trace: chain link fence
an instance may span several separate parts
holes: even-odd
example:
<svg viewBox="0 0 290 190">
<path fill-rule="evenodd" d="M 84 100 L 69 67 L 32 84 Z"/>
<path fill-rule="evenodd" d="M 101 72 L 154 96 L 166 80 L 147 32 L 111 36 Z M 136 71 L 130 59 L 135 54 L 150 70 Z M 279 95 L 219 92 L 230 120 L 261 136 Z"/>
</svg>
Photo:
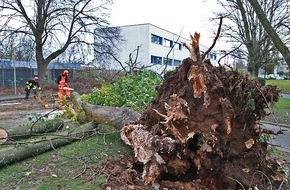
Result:
<svg viewBox="0 0 290 190">
<path fill-rule="evenodd" d="M 1 89 L 12 88 L 14 89 L 14 95 L 18 94 L 23 93 L 23 90 L 27 81 L 33 79 L 33 77 L 38 75 L 37 66 L 35 62 L 14 61 L 8 60 L 0 60 L 0 95 L 2 95 L 3 94 Z M 66 64 L 53 63 L 52 66 L 48 67 L 46 71 L 46 78 L 40 81 L 40 85 L 45 84 L 54 83 L 57 77 L 65 70 L 69 70 L 70 74 L 69 77 L 71 80 L 74 76 L 75 72 L 75 70 L 79 70 L 80 68 L 79 64 L 72 63 Z"/>
</svg>

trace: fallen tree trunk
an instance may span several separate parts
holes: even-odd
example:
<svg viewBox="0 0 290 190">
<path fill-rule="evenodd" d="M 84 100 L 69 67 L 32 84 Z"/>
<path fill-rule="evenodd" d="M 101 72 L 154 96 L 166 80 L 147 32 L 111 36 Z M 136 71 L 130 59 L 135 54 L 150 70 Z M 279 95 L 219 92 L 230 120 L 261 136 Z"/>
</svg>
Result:
<svg viewBox="0 0 290 190">
<path fill-rule="evenodd" d="M 117 107 L 108 106 L 92 105 L 88 103 L 84 102 L 83 101 L 82 106 L 86 114 L 86 116 L 89 121 L 93 121 L 100 124 L 106 124 L 114 127 L 121 130 L 124 125 L 137 120 L 140 118 L 141 114 L 135 111 L 130 110 L 128 109 Z"/>
<path fill-rule="evenodd" d="M 54 119 L 50 120 L 46 120 L 45 122 L 40 121 L 34 124 L 30 124 L 20 125 L 21 126 L 11 128 L 6 131 L 8 134 L 8 138 L 12 139 L 23 138 L 27 138 L 32 136 L 36 134 L 44 134 L 50 132 L 54 132 L 62 129 L 64 125 L 64 121 L 60 119 Z"/>
<path fill-rule="evenodd" d="M 32 157 L 40 154 L 57 148 L 66 145 L 70 144 L 75 141 L 80 140 L 94 133 L 97 126 L 96 122 L 90 122 L 83 125 L 68 129 L 65 131 L 55 133 L 51 133 L 49 137 L 48 134 L 45 139 L 41 138 L 40 140 L 29 143 L 22 144 L 18 144 L 17 146 L 2 148 L 0 151 L 0 167 L 1 167 Z M 0 145 L 3 147 L 4 145 Z"/>
<path fill-rule="evenodd" d="M 124 125 L 137 120 L 140 118 L 141 114 L 135 111 L 120 107 L 93 105 L 82 101 L 80 95 L 76 92 L 71 93 L 71 97 L 73 104 L 73 108 L 77 116 L 79 122 L 93 121 L 100 124 L 104 124 L 112 126 L 118 129 L 122 129 Z"/>
<path fill-rule="evenodd" d="M 78 93 L 74 91 L 74 92 L 71 93 L 71 97 L 73 104 L 73 108 L 76 114 L 78 122 L 83 123 L 87 122 L 88 120 L 85 112 L 82 106 L 82 102 L 81 97 Z"/>
</svg>

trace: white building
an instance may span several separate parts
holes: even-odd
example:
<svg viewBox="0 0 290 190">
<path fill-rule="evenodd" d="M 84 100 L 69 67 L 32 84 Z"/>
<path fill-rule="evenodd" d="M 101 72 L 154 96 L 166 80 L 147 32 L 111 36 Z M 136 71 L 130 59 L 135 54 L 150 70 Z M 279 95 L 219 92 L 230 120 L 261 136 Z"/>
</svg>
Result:
<svg viewBox="0 0 290 190">
<path fill-rule="evenodd" d="M 181 64 L 182 60 L 190 56 L 189 52 L 183 45 L 184 42 L 191 44 L 190 40 L 185 38 L 166 30 L 156 26 L 149 23 L 144 24 L 128 25 L 124 26 L 120 26 L 121 34 L 125 41 L 122 45 L 121 50 L 118 56 L 118 60 L 124 65 L 129 62 L 129 55 L 131 54 L 132 61 L 136 60 L 138 64 L 144 66 L 148 69 L 161 73 L 164 69 L 167 62 L 166 70 L 170 70 L 174 69 Z M 113 62 L 110 67 L 112 69 L 121 69 L 120 63 L 118 61 L 112 60 Z M 211 52 L 208 56 L 213 64 L 217 63 L 216 62 L 216 54 Z M 200 50 L 203 54 L 208 48 L 200 44 Z"/>
</svg>

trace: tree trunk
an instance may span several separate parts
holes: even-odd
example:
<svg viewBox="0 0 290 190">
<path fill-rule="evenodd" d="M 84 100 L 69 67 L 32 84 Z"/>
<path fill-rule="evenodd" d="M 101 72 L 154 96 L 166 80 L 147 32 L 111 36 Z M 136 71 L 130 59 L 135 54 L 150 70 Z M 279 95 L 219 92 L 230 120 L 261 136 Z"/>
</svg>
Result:
<svg viewBox="0 0 290 190">
<path fill-rule="evenodd" d="M 64 125 L 64 121 L 60 119 L 54 119 L 52 120 L 51 120 L 43 122 L 37 122 L 34 126 L 32 123 L 30 124 L 23 125 L 16 127 L 11 128 L 7 130 L 8 136 L 9 139 L 26 138 L 30 137 L 37 134 L 43 134 L 50 132 L 54 132 L 62 129 Z"/>
<path fill-rule="evenodd" d="M 271 25 L 257 0 L 248 0 L 251 5 L 253 8 L 259 20 L 263 26 L 266 31 L 273 42 L 275 46 L 282 55 L 288 65 L 288 68 L 290 68 L 290 52 L 287 46 L 282 41 L 274 29 Z"/>
<path fill-rule="evenodd" d="M 23 144 L 25 145 L 20 145 L 1 149 L 0 152 L 0 167 L 2 167 L 13 163 L 19 161 L 41 154 L 41 153 L 49 151 L 62 146 L 70 144 L 75 141 L 80 140 L 93 133 L 97 125 L 93 122 L 90 122 L 83 125 L 73 128 L 75 129 L 70 129 L 67 131 L 63 131 L 56 133 L 55 132 L 55 137 L 46 138 L 44 139 L 40 139 L 39 142 L 27 143 Z"/>
<path fill-rule="evenodd" d="M 44 80 L 46 76 L 46 73 L 47 65 L 46 65 L 42 62 L 37 61 L 37 65 L 38 77 L 41 79 L 39 80 Z"/>
<path fill-rule="evenodd" d="M 71 93 L 71 97 L 73 104 L 73 109 L 75 110 L 78 122 L 83 123 L 87 122 L 87 120 L 88 120 L 85 112 L 82 106 L 82 101 L 80 96 L 77 92 L 73 92 Z"/>
<path fill-rule="evenodd" d="M 84 102 L 83 102 L 82 106 L 86 114 L 87 118 L 89 121 L 93 121 L 100 124 L 105 124 L 116 127 L 118 129 L 122 129 L 122 128 L 125 124 L 129 124 L 131 122 L 137 121 L 140 117 L 141 114 L 135 111 L 129 110 L 124 108 L 107 106 L 92 105 L 88 103 Z"/>
</svg>

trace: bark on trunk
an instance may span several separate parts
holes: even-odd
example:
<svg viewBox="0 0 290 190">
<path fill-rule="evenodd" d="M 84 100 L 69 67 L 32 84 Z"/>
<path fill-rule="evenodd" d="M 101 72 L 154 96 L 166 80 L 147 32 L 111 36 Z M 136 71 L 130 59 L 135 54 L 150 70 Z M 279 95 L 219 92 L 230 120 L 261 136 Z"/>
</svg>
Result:
<svg viewBox="0 0 290 190">
<path fill-rule="evenodd" d="M 290 52 L 289 48 L 285 45 L 280 38 L 277 33 L 271 25 L 266 15 L 263 11 L 258 1 L 256 0 L 249 0 L 249 2 L 253 8 L 259 20 L 263 26 L 263 27 L 273 42 L 275 46 L 279 51 L 281 53 L 285 60 L 288 65 L 288 68 L 290 68 Z"/>
<path fill-rule="evenodd" d="M 73 104 L 73 109 L 74 109 L 76 113 L 77 119 L 80 123 L 84 123 L 88 121 L 86 114 L 82 106 L 82 102 L 81 97 L 77 92 L 73 92 L 71 93 L 71 97 Z"/>
<path fill-rule="evenodd" d="M 109 125 L 121 130 L 124 125 L 137 120 L 140 118 L 141 114 L 135 111 L 129 110 L 124 108 L 107 106 L 92 105 L 88 103 L 84 102 L 83 102 L 82 106 L 86 114 L 88 120 L 91 121 L 95 121 L 96 123 Z"/>
<path fill-rule="evenodd" d="M 95 129 L 98 125 L 94 122 L 90 122 L 85 124 L 66 131 L 63 131 L 55 133 L 55 137 L 52 136 L 45 139 L 41 139 L 39 142 L 27 143 L 23 145 L 19 145 L 15 147 L 14 146 L 12 147 L 4 148 L 0 150 L 0 167 L 1 167 L 29 158 L 54 149 L 62 146 L 70 144 L 75 141 L 80 140 L 93 133 L 94 133 Z"/>
<path fill-rule="evenodd" d="M 54 132 L 62 129 L 64 125 L 64 121 L 60 119 L 52 119 L 54 120 L 50 120 L 43 122 L 37 122 L 35 125 L 31 124 L 22 125 L 20 126 L 11 128 L 7 130 L 8 136 L 9 139 L 26 138 L 30 137 L 36 134 L 45 134 L 49 132 Z"/>
</svg>

